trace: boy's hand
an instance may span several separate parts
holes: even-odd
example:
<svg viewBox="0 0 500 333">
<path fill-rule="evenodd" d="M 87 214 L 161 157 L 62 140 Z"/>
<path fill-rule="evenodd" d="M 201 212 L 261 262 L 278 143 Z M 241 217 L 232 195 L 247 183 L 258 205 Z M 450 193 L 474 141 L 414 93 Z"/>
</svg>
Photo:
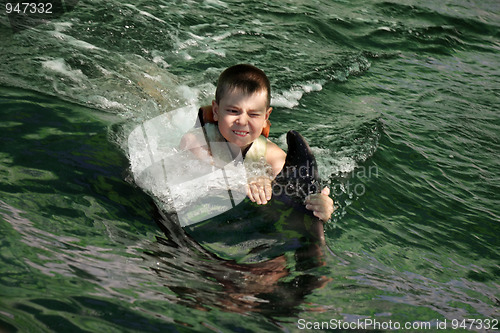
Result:
<svg viewBox="0 0 500 333">
<path fill-rule="evenodd" d="M 249 182 L 247 190 L 247 194 L 249 198 L 253 202 L 255 202 L 260 205 L 265 204 L 271 199 L 272 195 L 272 181 L 269 177 L 263 176 L 252 178 Z"/>
<path fill-rule="evenodd" d="M 314 194 L 307 196 L 305 201 L 306 209 L 313 211 L 313 215 L 317 217 L 323 221 L 328 221 L 333 213 L 334 209 L 333 200 L 329 197 L 330 191 L 329 187 L 325 187 L 320 193 Z"/>
</svg>

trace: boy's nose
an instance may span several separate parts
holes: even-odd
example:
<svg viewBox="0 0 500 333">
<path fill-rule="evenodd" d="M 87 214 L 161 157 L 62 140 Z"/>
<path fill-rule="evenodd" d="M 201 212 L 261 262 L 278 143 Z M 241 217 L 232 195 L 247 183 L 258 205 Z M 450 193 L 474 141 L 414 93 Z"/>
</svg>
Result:
<svg viewBox="0 0 500 333">
<path fill-rule="evenodd" d="M 248 120 L 248 115 L 247 117 L 246 113 L 241 113 L 237 119 L 236 121 L 239 125 L 243 126 L 247 124 Z"/>
</svg>

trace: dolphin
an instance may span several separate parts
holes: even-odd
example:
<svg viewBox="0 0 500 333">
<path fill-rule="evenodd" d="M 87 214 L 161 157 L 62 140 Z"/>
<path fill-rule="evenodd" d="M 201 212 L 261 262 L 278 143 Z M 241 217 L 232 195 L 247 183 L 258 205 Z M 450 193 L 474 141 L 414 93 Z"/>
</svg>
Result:
<svg viewBox="0 0 500 333">
<path fill-rule="evenodd" d="M 290 130 L 287 134 L 287 156 L 283 167 L 281 171 L 276 177 L 274 181 L 273 188 L 274 199 L 288 204 L 302 213 L 311 217 L 309 225 L 305 225 L 307 232 L 307 236 L 313 240 L 324 244 L 324 235 L 323 222 L 314 217 L 313 213 L 305 208 L 304 201 L 308 195 L 317 193 L 321 191 L 320 180 L 317 163 L 314 155 L 310 147 L 302 135 L 294 130 Z"/>
<path fill-rule="evenodd" d="M 323 223 L 305 208 L 304 201 L 307 195 L 319 192 L 320 186 L 317 164 L 313 153 L 306 141 L 297 131 L 292 130 L 287 133 L 287 155 L 283 168 L 273 181 L 273 195 L 270 201 L 264 205 L 258 205 L 252 202 L 247 198 L 228 211 L 204 221 L 182 227 L 183 231 L 196 243 L 209 252 L 223 259 L 230 260 L 240 263 L 252 263 L 265 261 L 279 256 L 288 251 L 303 248 L 316 248 L 325 242 L 324 238 Z M 179 236 L 180 227 L 175 228 L 170 224 L 175 220 L 175 216 L 169 216 L 162 214 L 161 218 L 155 219 L 162 230 L 172 236 L 172 230 L 177 235 L 176 240 L 182 242 Z"/>
<path fill-rule="evenodd" d="M 221 308 L 225 311 L 244 312 L 255 311 L 270 315 L 299 313 L 299 306 L 310 292 L 325 285 L 331 280 L 313 269 L 325 265 L 323 223 L 304 207 L 305 196 L 320 191 L 320 181 L 314 155 L 304 138 L 297 131 L 289 131 L 287 135 L 288 150 L 284 167 L 273 182 L 273 198 L 265 205 L 257 205 L 247 198 L 225 213 L 184 227 L 174 221 L 175 217 L 155 208 L 155 219 L 167 238 L 157 237 L 158 243 L 167 247 L 160 251 L 149 251 L 154 260 L 153 270 L 160 276 L 165 277 L 167 285 L 183 302 L 197 308 L 208 306 Z M 196 279 L 196 287 L 188 288 L 185 281 L 171 278 L 182 271 L 188 280 Z M 208 284 L 199 284 L 208 277 L 217 283 L 215 292 Z M 160 270 L 158 262 L 165 262 Z"/>
</svg>

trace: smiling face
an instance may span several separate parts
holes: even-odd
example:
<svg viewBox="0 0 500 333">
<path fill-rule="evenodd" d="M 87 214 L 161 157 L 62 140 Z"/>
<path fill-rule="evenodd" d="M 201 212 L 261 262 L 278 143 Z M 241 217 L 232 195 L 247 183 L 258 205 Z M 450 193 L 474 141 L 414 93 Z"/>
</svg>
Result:
<svg viewBox="0 0 500 333">
<path fill-rule="evenodd" d="M 251 143 L 259 137 L 273 108 L 267 106 L 267 95 L 266 91 L 259 91 L 252 94 L 247 94 L 238 89 L 234 90 L 226 93 L 219 103 L 213 101 L 212 104 L 214 114 L 214 118 L 218 123 L 219 131 L 225 139 L 243 149 L 247 148 Z"/>
</svg>

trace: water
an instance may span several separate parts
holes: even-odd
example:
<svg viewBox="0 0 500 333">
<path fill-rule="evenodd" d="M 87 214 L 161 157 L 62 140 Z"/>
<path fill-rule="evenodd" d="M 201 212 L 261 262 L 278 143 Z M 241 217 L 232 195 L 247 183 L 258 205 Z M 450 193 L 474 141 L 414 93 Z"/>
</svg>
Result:
<svg viewBox="0 0 500 333">
<path fill-rule="evenodd" d="M 499 48 L 500 7 L 497 1 L 317 1 L 292 0 L 285 2 L 202 1 L 117 3 L 80 0 L 74 9 L 55 20 L 13 34 L 5 16 L 1 16 L 0 111 L 0 233 L 0 331 L 246 331 L 299 331 L 299 319 L 311 322 L 370 318 L 385 322 L 432 322 L 434 331 L 445 319 L 451 330 L 454 319 L 499 319 L 499 283 L 500 183 Z M 210 103 L 218 74 L 226 67 L 239 62 L 252 62 L 269 74 L 273 90 L 272 139 L 284 148 L 284 133 L 291 128 L 305 135 L 317 155 L 323 179 L 330 182 L 338 208 L 325 233 L 328 246 L 321 266 L 300 267 L 289 252 L 266 270 L 253 267 L 247 270 L 218 261 L 184 238 L 166 239 L 154 221 L 152 198 L 134 184 L 127 153 L 127 136 L 138 124 L 177 107 Z"/>
</svg>

